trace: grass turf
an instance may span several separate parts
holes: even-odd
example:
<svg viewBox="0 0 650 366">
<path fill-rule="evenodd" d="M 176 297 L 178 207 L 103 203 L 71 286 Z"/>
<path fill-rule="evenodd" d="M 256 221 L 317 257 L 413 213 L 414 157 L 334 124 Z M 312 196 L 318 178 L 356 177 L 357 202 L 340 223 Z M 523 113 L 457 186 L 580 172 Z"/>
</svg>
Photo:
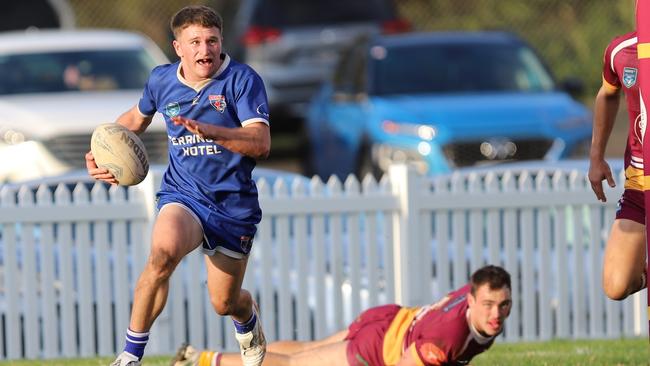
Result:
<svg viewBox="0 0 650 366">
<path fill-rule="evenodd" d="M 647 338 L 639 338 L 635 339 L 599 340 L 582 341 L 559 340 L 537 343 L 527 343 L 495 344 L 492 349 L 478 356 L 473 360 L 472 365 L 476 366 L 499 365 L 535 365 L 539 366 L 570 365 L 598 366 L 631 365 L 637 366 L 650 365 L 650 346 Z"/>
<path fill-rule="evenodd" d="M 650 346 L 647 338 L 585 341 L 559 340 L 547 342 L 525 343 L 497 343 L 487 352 L 475 358 L 472 363 L 473 366 L 502 365 L 506 366 L 511 365 L 544 366 L 567 365 L 582 366 L 650 365 Z M 85 359 L 35 360 L 6 361 L 0 363 L 0 365 L 15 366 L 105 366 L 112 362 L 111 358 Z M 171 357 L 145 357 L 144 366 L 167 366 Z"/>
</svg>

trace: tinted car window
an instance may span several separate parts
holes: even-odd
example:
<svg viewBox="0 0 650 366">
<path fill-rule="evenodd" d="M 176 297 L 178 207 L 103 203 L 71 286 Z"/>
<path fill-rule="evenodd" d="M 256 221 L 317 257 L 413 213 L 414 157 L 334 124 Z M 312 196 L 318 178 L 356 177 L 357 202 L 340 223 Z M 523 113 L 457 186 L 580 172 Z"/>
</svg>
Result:
<svg viewBox="0 0 650 366">
<path fill-rule="evenodd" d="M 335 92 L 347 94 L 362 93 L 366 93 L 367 59 L 367 44 L 363 40 L 354 44 L 342 53 L 339 61 L 333 75 L 333 85 Z"/>
<path fill-rule="evenodd" d="M 376 46 L 370 47 L 371 73 L 370 94 L 378 95 L 397 94 L 475 92 L 540 92 L 554 89 L 553 79 L 531 49 L 521 44 L 482 44 L 476 43 L 450 44 L 438 43 L 413 45 L 394 47 Z"/>
<path fill-rule="evenodd" d="M 389 20 L 395 18 L 395 10 L 388 0 L 357 0 L 353 1 L 345 0 L 310 1 L 300 0 L 279 0 L 269 1 L 261 0 L 255 10 L 253 21 L 256 25 L 280 28 L 307 25 L 312 26 L 322 24 L 335 24 L 351 22 L 376 21 Z"/>
<path fill-rule="evenodd" d="M 0 94 L 13 94 L 55 92 L 78 90 L 105 90 L 128 89 L 141 89 L 145 84 L 147 76 L 156 63 L 142 50 L 102 50 L 98 51 L 17 54 L 0 56 Z"/>
</svg>

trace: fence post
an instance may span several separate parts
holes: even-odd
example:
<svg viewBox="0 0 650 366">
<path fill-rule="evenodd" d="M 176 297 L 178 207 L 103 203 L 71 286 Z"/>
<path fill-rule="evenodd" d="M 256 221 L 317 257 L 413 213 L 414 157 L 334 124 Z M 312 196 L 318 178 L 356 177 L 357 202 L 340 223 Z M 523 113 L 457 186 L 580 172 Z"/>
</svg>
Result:
<svg viewBox="0 0 650 366">
<path fill-rule="evenodd" d="M 399 199 L 399 210 L 393 216 L 394 234 L 393 238 L 395 299 L 397 303 L 407 306 L 413 306 L 423 304 L 430 299 L 424 299 L 423 294 L 427 292 L 421 290 L 424 286 L 421 275 L 422 271 L 420 267 L 423 255 L 422 250 L 429 250 L 423 249 L 418 236 L 418 222 L 419 212 L 417 206 L 417 174 L 412 166 L 400 164 L 390 166 L 388 171 L 393 193 Z M 425 259 L 430 257 L 424 254 Z"/>
</svg>

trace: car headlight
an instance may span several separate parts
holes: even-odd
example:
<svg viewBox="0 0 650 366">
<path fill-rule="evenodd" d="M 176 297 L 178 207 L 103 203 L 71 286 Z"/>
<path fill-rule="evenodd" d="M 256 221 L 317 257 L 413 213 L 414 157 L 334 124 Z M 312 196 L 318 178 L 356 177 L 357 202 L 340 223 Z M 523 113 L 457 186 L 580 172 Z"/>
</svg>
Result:
<svg viewBox="0 0 650 366">
<path fill-rule="evenodd" d="M 422 141 L 418 146 L 418 151 L 407 149 L 385 144 L 376 144 L 372 146 L 372 155 L 373 159 L 379 168 L 384 171 L 388 171 L 390 165 L 400 163 L 412 164 L 420 174 L 427 174 L 429 167 L 423 156 L 428 155 L 431 151 L 431 145 L 427 142 Z M 425 154 L 422 152 L 428 152 Z"/>
<path fill-rule="evenodd" d="M 0 128 L 0 142 L 4 143 L 8 145 L 16 145 L 26 141 L 26 137 L 22 132 L 9 128 Z"/>
<path fill-rule="evenodd" d="M 390 120 L 384 120 L 382 123 L 382 129 L 385 133 L 390 134 L 398 134 L 405 135 L 414 136 L 426 141 L 432 141 L 436 137 L 437 133 L 437 129 L 432 125 L 420 124 L 397 122 Z"/>
</svg>

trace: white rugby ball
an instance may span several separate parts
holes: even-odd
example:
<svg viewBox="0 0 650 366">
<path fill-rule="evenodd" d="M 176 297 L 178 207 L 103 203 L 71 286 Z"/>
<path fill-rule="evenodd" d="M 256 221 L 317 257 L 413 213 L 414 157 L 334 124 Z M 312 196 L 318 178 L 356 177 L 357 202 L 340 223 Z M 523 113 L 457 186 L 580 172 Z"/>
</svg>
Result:
<svg viewBox="0 0 650 366">
<path fill-rule="evenodd" d="M 114 123 L 107 123 L 98 126 L 94 131 L 91 138 L 91 151 L 95 159 L 96 164 L 100 167 L 108 169 L 116 179 L 120 185 L 130 186 L 138 184 L 146 177 L 149 168 L 148 157 L 144 144 L 138 136 L 120 124 Z"/>
</svg>

